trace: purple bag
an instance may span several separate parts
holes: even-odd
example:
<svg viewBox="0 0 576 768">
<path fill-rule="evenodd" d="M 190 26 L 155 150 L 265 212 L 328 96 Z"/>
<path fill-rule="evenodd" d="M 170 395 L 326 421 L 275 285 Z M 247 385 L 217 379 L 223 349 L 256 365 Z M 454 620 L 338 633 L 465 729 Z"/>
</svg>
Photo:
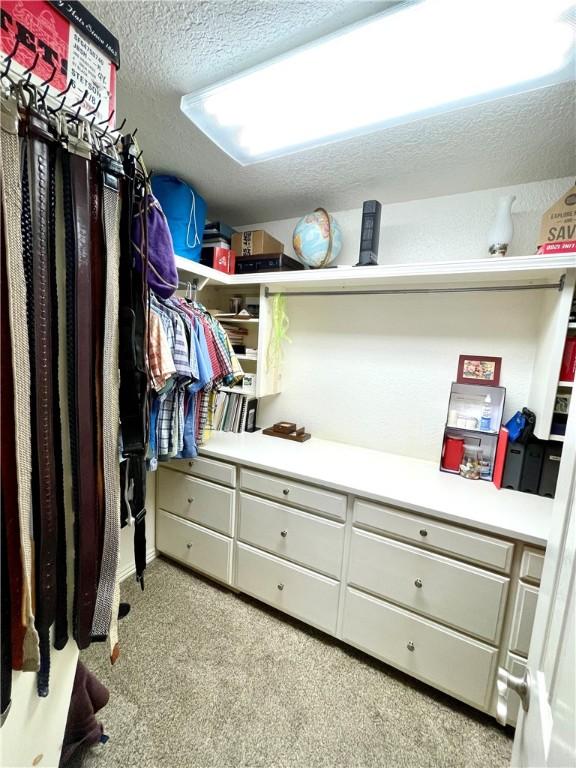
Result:
<svg viewBox="0 0 576 768">
<path fill-rule="evenodd" d="M 169 298 L 178 289 L 178 275 L 176 267 L 172 236 L 164 213 L 157 199 L 152 194 L 148 194 L 141 200 L 138 212 L 134 216 L 132 231 L 132 243 L 135 250 L 135 262 L 137 270 L 142 271 L 142 250 L 145 238 L 144 215 L 146 219 L 148 243 L 147 253 L 148 259 L 147 281 L 151 290 L 161 298 Z"/>
</svg>

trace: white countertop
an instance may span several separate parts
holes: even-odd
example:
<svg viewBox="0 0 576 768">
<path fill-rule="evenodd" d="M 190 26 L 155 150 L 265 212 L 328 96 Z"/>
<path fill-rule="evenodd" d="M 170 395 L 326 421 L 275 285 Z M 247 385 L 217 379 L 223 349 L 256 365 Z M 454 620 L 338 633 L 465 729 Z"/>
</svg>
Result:
<svg viewBox="0 0 576 768">
<path fill-rule="evenodd" d="M 315 438 L 301 444 L 264 435 L 260 432 L 239 434 L 217 432 L 199 452 L 204 456 L 228 461 L 324 486 L 347 493 L 412 510 L 539 546 L 546 547 L 553 505 L 550 499 L 509 490 L 497 490 L 491 482 L 467 480 L 459 476 L 440 472 L 438 463 L 396 455 Z"/>
</svg>

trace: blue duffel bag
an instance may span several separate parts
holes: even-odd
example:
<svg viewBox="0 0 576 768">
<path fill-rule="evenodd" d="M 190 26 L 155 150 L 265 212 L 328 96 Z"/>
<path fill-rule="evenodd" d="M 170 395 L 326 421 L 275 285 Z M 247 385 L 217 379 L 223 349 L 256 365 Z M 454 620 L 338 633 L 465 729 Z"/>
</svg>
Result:
<svg viewBox="0 0 576 768">
<path fill-rule="evenodd" d="M 169 226 L 173 241 L 175 254 L 195 261 L 200 261 L 203 235 L 206 217 L 206 202 L 190 185 L 175 176 L 162 174 L 154 174 L 151 179 L 151 184 L 154 196 L 159 201 Z"/>
</svg>

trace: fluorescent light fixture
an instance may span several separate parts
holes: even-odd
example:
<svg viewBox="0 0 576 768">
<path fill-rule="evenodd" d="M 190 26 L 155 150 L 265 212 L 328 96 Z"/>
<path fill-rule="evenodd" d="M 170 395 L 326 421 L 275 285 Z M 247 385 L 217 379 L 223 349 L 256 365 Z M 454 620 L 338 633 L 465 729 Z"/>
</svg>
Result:
<svg viewBox="0 0 576 768">
<path fill-rule="evenodd" d="M 574 6 L 565 0 L 425 0 L 414 4 L 402 4 L 391 11 L 376 16 L 202 90 L 183 96 L 181 110 L 221 149 L 244 166 L 477 103 L 574 79 Z"/>
</svg>

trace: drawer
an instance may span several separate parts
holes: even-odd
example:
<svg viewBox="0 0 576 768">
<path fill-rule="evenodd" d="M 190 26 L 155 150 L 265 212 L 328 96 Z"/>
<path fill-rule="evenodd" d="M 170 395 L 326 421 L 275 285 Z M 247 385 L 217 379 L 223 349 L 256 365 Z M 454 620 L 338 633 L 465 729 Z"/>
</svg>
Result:
<svg viewBox="0 0 576 768">
<path fill-rule="evenodd" d="M 331 634 L 335 634 L 339 594 L 339 582 L 329 578 L 312 572 L 299 566 L 287 563 L 273 556 L 238 542 L 237 547 L 237 576 L 236 585 L 238 589 L 271 605 L 278 609 L 321 629 Z"/>
<path fill-rule="evenodd" d="M 344 525 L 240 492 L 238 538 L 245 542 L 321 572 L 339 579 L 341 571 L 344 536 Z"/>
<path fill-rule="evenodd" d="M 506 577 L 490 573 L 462 563 L 366 532 L 354 530 L 352 535 L 348 582 L 353 585 L 367 590 L 401 605 L 494 643 L 498 640 L 504 615 L 508 581 Z"/>
<path fill-rule="evenodd" d="M 289 480 L 241 468 L 240 477 L 240 484 L 242 489 L 308 509 L 342 520 L 346 518 L 346 496 Z"/>
<path fill-rule="evenodd" d="M 156 546 L 159 551 L 164 553 L 186 565 L 198 570 L 227 584 L 231 584 L 232 568 L 232 540 L 229 538 L 172 515 L 162 510 L 158 510 L 156 528 Z"/>
<path fill-rule="evenodd" d="M 375 598 L 348 588 L 346 592 L 343 626 L 343 639 L 359 648 L 400 669 L 456 697 L 483 709 L 488 709 L 498 651 L 479 642 L 442 627 Z"/>
<path fill-rule="evenodd" d="M 519 586 L 515 604 L 510 643 L 510 650 L 527 658 L 529 649 L 536 609 L 539 590 L 535 587 L 521 582 Z"/>
<path fill-rule="evenodd" d="M 201 524 L 228 535 L 232 535 L 234 519 L 234 503 L 235 491 L 177 472 L 162 468 L 158 472 L 157 505 L 176 515 Z"/>
<path fill-rule="evenodd" d="M 193 459 L 175 459 L 166 464 L 170 468 L 200 478 L 209 480 L 232 487 L 236 486 L 236 466 L 199 456 Z"/>
<path fill-rule="evenodd" d="M 544 562 L 545 553 L 541 551 L 526 548 L 523 552 L 520 569 L 520 578 L 527 581 L 532 582 L 538 585 L 540 584 Z"/>
<path fill-rule="evenodd" d="M 523 679 L 527 664 L 526 660 L 511 653 L 507 653 L 505 668 L 512 675 Z M 508 710 L 507 723 L 511 725 L 515 726 L 517 721 L 520 705 L 520 701 L 519 697 L 514 691 L 510 690 L 508 696 Z"/>
<path fill-rule="evenodd" d="M 501 541 L 488 536 L 434 521 L 423 517 L 382 505 L 356 500 L 354 506 L 353 522 L 382 532 L 406 539 L 411 542 L 450 554 L 462 559 L 508 573 L 510 572 L 514 546 L 511 542 Z"/>
</svg>

